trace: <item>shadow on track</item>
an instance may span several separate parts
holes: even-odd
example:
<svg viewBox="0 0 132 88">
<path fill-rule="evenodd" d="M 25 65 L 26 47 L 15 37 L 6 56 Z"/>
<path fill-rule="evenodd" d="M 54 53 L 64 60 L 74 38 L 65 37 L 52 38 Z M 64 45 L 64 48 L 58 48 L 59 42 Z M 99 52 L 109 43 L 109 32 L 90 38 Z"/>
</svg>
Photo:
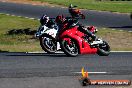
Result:
<svg viewBox="0 0 132 88">
<path fill-rule="evenodd" d="M 111 28 L 132 28 L 132 26 L 122 26 L 120 27 L 108 27 Z"/>
<path fill-rule="evenodd" d="M 8 51 L 4 51 L 0 50 L 0 53 L 10 52 Z"/>
<path fill-rule="evenodd" d="M 131 11 L 130 18 L 132 21 L 132 13 Z"/>
<path fill-rule="evenodd" d="M 68 57 L 63 53 L 57 53 L 53 54 L 43 53 L 10 53 L 5 56 L 42 56 L 55 57 Z"/>
</svg>

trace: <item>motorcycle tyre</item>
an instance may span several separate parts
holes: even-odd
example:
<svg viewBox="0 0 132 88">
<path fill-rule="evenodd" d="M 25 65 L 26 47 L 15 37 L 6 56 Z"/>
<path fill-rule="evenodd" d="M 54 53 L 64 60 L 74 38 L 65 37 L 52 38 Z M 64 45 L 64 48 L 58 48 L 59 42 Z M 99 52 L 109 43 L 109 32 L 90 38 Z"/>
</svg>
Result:
<svg viewBox="0 0 132 88">
<path fill-rule="evenodd" d="M 98 47 L 97 54 L 100 56 L 108 56 L 110 53 L 110 48 L 109 44 L 105 41 L 102 42 L 106 43 L 108 50 L 106 51 Z"/>
<path fill-rule="evenodd" d="M 46 48 L 46 46 L 44 46 L 42 38 L 43 39 L 43 37 L 48 37 L 48 38 L 51 38 L 53 40 L 53 42 L 56 42 L 56 40 L 52 36 L 49 35 L 42 35 L 39 39 L 40 40 L 40 45 L 42 49 L 46 52 L 50 54 L 52 54 L 55 53 L 58 50 L 50 51 L 49 49 Z M 57 45 L 57 44 L 56 44 Z M 57 47 L 57 46 L 56 47 Z"/>
<path fill-rule="evenodd" d="M 75 57 L 79 55 L 79 48 L 75 40 L 73 39 L 70 40 L 76 43 L 75 44 L 75 45 L 77 49 L 77 54 L 73 54 L 69 52 L 68 51 L 65 47 L 64 43 L 65 41 L 66 40 L 61 40 L 60 44 L 61 46 L 62 51 L 68 56 L 73 57 Z"/>
</svg>

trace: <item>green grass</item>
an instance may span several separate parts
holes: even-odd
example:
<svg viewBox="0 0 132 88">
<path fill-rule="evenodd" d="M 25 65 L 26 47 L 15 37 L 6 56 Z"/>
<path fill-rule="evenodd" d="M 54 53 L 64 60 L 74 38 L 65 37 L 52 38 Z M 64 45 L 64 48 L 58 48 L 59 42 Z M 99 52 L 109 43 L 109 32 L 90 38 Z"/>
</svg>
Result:
<svg viewBox="0 0 132 88">
<path fill-rule="evenodd" d="M 56 4 L 60 5 L 69 6 L 70 3 L 71 5 L 71 3 L 78 6 L 80 8 L 91 10 L 100 10 L 105 11 L 118 12 L 127 13 L 131 13 L 132 11 L 132 1 L 104 1 L 90 0 L 80 0 L 82 1 L 78 0 L 32 0 L 35 1 L 47 2 L 51 4 Z"/>
<path fill-rule="evenodd" d="M 16 30 L 19 29 L 23 29 L 30 28 L 32 30 L 37 30 L 37 29 L 39 25 L 39 21 L 35 20 L 32 20 L 24 18 L 15 17 L 11 16 L 7 16 L 3 14 L 1 14 L 0 17 L 0 51 L 4 51 L 15 52 L 20 51 L 18 52 L 23 52 L 34 51 L 41 50 L 40 46 L 39 45 L 39 41 L 35 39 L 33 39 L 33 35 L 26 35 L 22 34 L 14 35 L 16 34 L 12 35 L 9 35 L 7 34 L 9 30 L 16 29 Z"/>
<path fill-rule="evenodd" d="M 20 35 L 13 34 L 15 35 L 7 35 L 7 33 L 9 30 L 16 29 L 20 29 L 31 28 L 32 30 L 36 30 L 38 27 L 40 25 L 38 20 L 32 20 L 24 18 L 15 17 L 9 16 L 3 14 L 2 16 L 0 13 L 0 51 L 17 52 L 25 52 L 38 51 L 42 51 L 42 50 L 39 44 L 39 40 L 33 38 L 33 35 L 19 34 Z M 132 33 L 118 31 L 114 31 L 110 29 L 106 29 L 98 28 L 99 30 L 100 31 L 96 34 L 99 36 L 103 38 L 103 39 L 108 41 L 113 51 L 114 50 L 132 50 L 132 45 L 131 47 L 132 41 L 131 42 L 132 37 Z"/>
</svg>

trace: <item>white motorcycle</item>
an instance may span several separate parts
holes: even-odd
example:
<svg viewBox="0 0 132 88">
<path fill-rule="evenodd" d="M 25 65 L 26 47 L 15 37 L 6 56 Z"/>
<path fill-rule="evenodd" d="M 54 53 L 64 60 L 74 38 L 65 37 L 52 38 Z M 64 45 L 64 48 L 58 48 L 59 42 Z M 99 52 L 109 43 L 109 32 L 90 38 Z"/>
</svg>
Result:
<svg viewBox="0 0 132 88">
<path fill-rule="evenodd" d="M 44 51 L 46 51 L 48 53 L 55 53 L 58 49 L 59 51 L 60 47 L 59 43 L 56 42 L 56 40 L 58 29 L 57 25 L 55 25 L 52 21 L 52 25 L 51 23 L 47 23 L 51 21 L 46 22 L 48 18 L 49 21 L 49 18 L 44 17 L 43 16 L 40 20 L 41 25 L 38 30 L 36 34 L 35 33 L 35 37 L 38 37 L 40 41 L 40 45 Z"/>
</svg>

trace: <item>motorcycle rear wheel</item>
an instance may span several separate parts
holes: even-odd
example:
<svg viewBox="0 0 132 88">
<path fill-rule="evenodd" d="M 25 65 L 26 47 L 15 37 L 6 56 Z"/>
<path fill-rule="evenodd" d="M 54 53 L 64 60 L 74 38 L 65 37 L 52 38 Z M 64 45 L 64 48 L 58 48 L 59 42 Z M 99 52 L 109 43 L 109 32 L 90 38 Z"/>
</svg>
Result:
<svg viewBox="0 0 132 88">
<path fill-rule="evenodd" d="M 79 52 L 78 46 L 75 40 L 70 38 L 67 39 L 70 39 L 70 43 L 69 45 L 68 41 L 66 41 L 63 37 L 63 40 L 59 43 L 61 44 L 61 48 L 66 55 L 69 56 L 75 57 L 76 56 L 80 53 Z"/>
<path fill-rule="evenodd" d="M 105 41 L 104 40 L 102 45 L 101 43 L 98 48 L 97 53 L 99 56 L 108 56 L 110 53 L 110 48 L 109 44 Z"/>
<path fill-rule="evenodd" d="M 39 38 L 40 42 L 40 45 L 45 52 L 50 53 L 55 53 L 57 50 L 57 45 L 56 41 L 52 36 L 48 35 L 43 35 Z"/>
</svg>

